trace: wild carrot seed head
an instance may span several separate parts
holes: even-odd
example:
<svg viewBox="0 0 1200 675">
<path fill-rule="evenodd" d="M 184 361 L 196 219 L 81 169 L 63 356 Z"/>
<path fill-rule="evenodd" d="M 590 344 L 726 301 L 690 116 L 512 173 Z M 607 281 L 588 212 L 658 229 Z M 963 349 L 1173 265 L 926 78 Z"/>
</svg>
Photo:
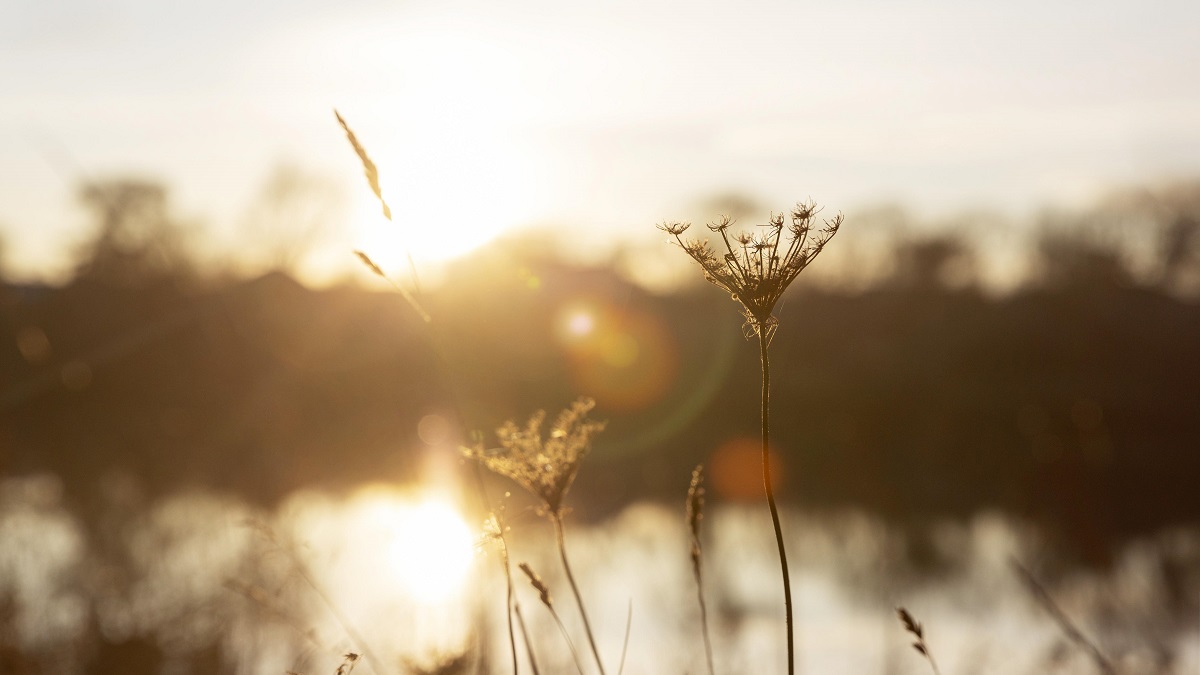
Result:
<svg viewBox="0 0 1200 675">
<path fill-rule="evenodd" d="M 683 239 L 681 235 L 690 227 L 688 223 L 663 223 L 658 227 L 675 238 L 677 244 L 700 265 L 707 280 L 731 294 L 732 298 L 740 302 L 749 328 L 755 333 L 770 336 L 778 322 L 772 313 L 778 301 L 786 289 L 805 267 L 813 261 L 842 224 L 841 213 L 819 226 L 812 221 L 819 210 L 812 202 L 801 202 L 792 210 L 789 221 L 783 214 L 772 214 L 762 233 L 757 235 L 747 232 L 730 235 L 731 220 L 725 218 L 707 226 L 712 231 L 720 235 L 724 249 L 710 247 L 707 241 Z"/>
</svg>

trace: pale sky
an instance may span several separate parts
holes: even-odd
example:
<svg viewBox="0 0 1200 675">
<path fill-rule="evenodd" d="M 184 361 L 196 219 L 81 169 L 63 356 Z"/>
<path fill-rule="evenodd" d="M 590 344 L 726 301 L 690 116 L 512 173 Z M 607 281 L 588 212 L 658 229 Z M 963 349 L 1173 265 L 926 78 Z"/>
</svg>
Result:
<svg viewBox="0 0 1200 675">
<path fill-rule="evenodd" d="M 215 229 L 225 246 L 235 246 L 248 207 L 274 165 L 287 161 L 342 182 L 350 202 L 321 264 L 351 264 L 348 247 L 390 248 L 353 155 L 332 118 L 338 106 L 375 157 L 401 226 L 470 242 L 502 229 L 531 224 L 576 226 L 589 247 L 645 235 L 654 222 L 693 214 L 696 202 L 718 192 L 741 191 L 779 210 L 806 196 L 841 211 L 894 201 L 931 215 L 980 208 L 1018 215 L 1043 205 L 1079 203 L 1113 186 L 1200 175 L 1200 3 L 1139 1 L 966 3 L 961 0 L 719 3 L 634 0 L 588 3 L 528 0 L 447 2 L 360 0 L 338 3 L 310 1 L 4 0 L 0 2 L 0 226 L 7 241 L 7 267 L 24 276 L 52 276 L 63 267 L 62 248 L 82 236 L 83 219 L 72 190 L 79 168 L 94 176 L 129 175 L 161 179 L 171 187 L 178 213 Z"/>
</svg>

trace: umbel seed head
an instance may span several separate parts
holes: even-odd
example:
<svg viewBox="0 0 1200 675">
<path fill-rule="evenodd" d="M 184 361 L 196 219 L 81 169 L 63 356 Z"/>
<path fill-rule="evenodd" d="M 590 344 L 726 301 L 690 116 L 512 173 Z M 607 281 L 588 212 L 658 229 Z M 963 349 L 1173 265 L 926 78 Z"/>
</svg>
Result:
<svg viewBox="0 0 1200 675">
<path fill-rule="evenodd" d="M 711 231 L 720 235 L 725 248 L 723 252 L 698 239 L 685 240 L 682 236 L 691 223 L 662 223 L 657 227 L 675 238 L 677 244 L 700 265 L 707 280 L 730 293 L 732 298 L 741 303 L 748 327 L 752 333 L 770 337 L 779 321 L 772 315 L 777 302 L 791 282 L 813 261 L 841 226 L 843 218 L 841 213 L 817 226 L 812 222 L 819 210 L 812 201 L 798 203 L 788 218 L 783 214 L 772 214 L 759 235 L 745 232 L 730 234 L 731 221 L 727 216 L 707 226 Z"/>
</svg>

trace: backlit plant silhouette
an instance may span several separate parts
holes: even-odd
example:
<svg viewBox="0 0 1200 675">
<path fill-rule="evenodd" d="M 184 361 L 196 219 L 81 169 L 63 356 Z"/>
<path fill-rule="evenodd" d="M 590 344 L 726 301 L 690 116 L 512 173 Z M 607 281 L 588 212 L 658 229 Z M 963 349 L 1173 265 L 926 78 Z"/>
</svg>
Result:
<svg viewBox="0 0 1200 675">
<path fill-rule="evenodd" d="M 799 202 L 786 221 L 784 214 L 772 215 L 761 234 L 756 235 L 746 232 L 730 235 L 731 221 L 728 217 L 707 226 L 711 231 L 720 235 L 725 251 L 710 247 L 707 241 L 682 239 L 682 234 L 691 227 L 689 223 L 665 223 L 657 226 L 674 237 L 678 245 L 700 265 L 707 280 L 731 294 L 732 298 L 741 303 L 745 319 L 744 330 L 747 337 L 758 336 L 762 374 L 761 407 L 762 468 L 764 485 L 779 554 L 784 590 L 787 634 L 788 674 L 795 671 L 794 628 L 791 588 L 783 536 L 772 484 L 769 453 L 769 400 L 770 384 L 768 348 L 779 322 L 772 313 L 786 289 L 823 249 L 842 224 L 841 214 L 817 226 L 813 221 L 819 209 L 811 202 Z"/>
<path fill-rule="evenodd" d="M 541 434 L 546 412 L 538 410 L 523 428 L 512 421 L 507 422 L 496 431 L 500 449 L 485 449 L 481 443 L 472 448 L 464 448 L 464 453 L 490 470 L 513 480 L 542 502 L 542 509 L 553 524 L 562 565 L 578 605 L 590 646 L 601 675 L 605 672 L 579 589 L 573 575 L 566 552 L 563 519 L 565 509 L 563 502 L 585 456 L 589 452 L 593 436 L 604 429 L 605 423 L 589 419 L 588 414 L 595 406 L 594 400 L 582 397 L 557 416 L 546 438 Z"/>
<path fill-rule="evenodd" d="M 813 221 L 819 209 L 811 202 L 801 202 L 789 215 L 772 215 L 759 234 L 729 232 L 732 222 L 728 217 L 707 226 L 720 236 L 725 250 L 711 248 L 706 241 L 682 239 L 690 223 L 665 223 L 660 225 L 702 269 L 706 279 L 731 294 L 743 307 L 745 336 L 758 336 L 762 373 L 761 408 L 763 480 L 780 559 L 786 610 L 788 674 L 795 672 L 794 627 L 791 590 L 782 530 L 772 485 L 769 455 L 769 406 L 770 378 L 768 348 L 779 323 L 773 312 L 786 289 L 819 254 L 841 225 L 841 214 L 817 226 Z M 605 672 L 580 592 L 567 558 L 563 521 L 564 501 L 595 436 L 605 425 L 587 418 L 595 402 L 582 397 L 560 414 L 544 438 L 542 431 L 546 413 L 536 412 L 523 427 L 510 420 L 496 431 L 501 448 L 486 449 L 481 442 L 463 453 L 491 471 L 515 481 L 541 502 L 541 509 L 554 526 L 561 563 L 576 600 L 592 652 L 601 675 Z M 692 559 L 703 617 L 706 657 L 710 673 L 713 669 L 700 567 L 699 522 L 702 506 L 701 474 L 697 469 L 688 497 L 688 517 L 692 538 Z M 362 164 L 365 176 L 389 221 L 392 216 L 380 190 L 377 168 L 342 116 L 336 117 Z M 548 607 L 554 612 L 546 587 L 526 565 L 522 567 Z M 428 324 L 430 318 L 413 295 L 392 282 Z M 372 272 L 388 280 L 387 275 L 363 252 L 355 253 Z M 516 672 L 516 648 L 510 623 L 510 639 Z"/>
</svg>

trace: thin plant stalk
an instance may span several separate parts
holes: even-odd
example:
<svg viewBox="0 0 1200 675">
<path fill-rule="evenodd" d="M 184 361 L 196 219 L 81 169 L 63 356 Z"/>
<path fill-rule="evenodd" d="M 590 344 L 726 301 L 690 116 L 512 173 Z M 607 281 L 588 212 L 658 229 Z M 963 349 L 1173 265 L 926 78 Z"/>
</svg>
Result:
<svg viewBox="0 0 1200 675">
<path fill-rule="evenodd" d="M 696 576 L 698 601 L 700 609 L 702 629 L 705 650 L 706 662 L 708 669 L 709 675 L 715 675 L 713 652 L 708 626 L 707 607 L 701 584 L 701 576 L 697 568 Z"/>
<path fill-rule="evenodd" d="M 517 673 L 517 655 L 513 625 L 513 615 L 515 615 L 517 623 L 520 629 L 533 675 L 540 675 L 536 658 L 526 625 L 524 621 L 519 602 L 515 596 L 515 591 L 511 574 L 510 560 L 506 540 L 501 532 L 500 540 L 501 552 L 507 587 L 508 627 L 510 643 L 512 650 L 514 674 Z M 503 521 L 500 521 L 500 527 L 503 528 Z"/>
<path fill-rule="evenodd" d="M 620 660 L 617 675 L 622 675 L 626 659 L 628 646 L 631 633 L 632 611 L 632 597 L 628 603 L 627 618 Z"/>
<path fill-rule="evenodd" d="M 369 657 L 372 669 L 379 674 L 390 673 L 390 669 L 383 665 L 384 661 L 376 657 L 375 652 L 369 648 L 368 643 L 349 618 L 308 570 L 308 566 L 298 553 L 289 543 L 282 541 L 267 523 L 259 521 L 247 521 L 247 524 L 274 546 L 288 559 L 294 572 L 313 592 L 321 600 L 349 638 L 358 644 L 363 656 Z M 361 657 L 357 654 L 351 660 L 348 653 L 347 658 L 351 666 Z"/>
<path fill-rule="evenodd" d="M 1115 675 L 1117 671 L 1108 658 L 1093 641 L 1084 634 L 1054 600 L 1046 589 L 1031 572 L 1015 558 L 1010 558 L 1009 563 L 1015 574 L 1032 596 L 1051 616 L 1065 636 L 1079 649 L 1089 656 L 1100 672 L 1106 675 Z"/>
<path fill-rule="evenodd" d="M 571 653 L 578 672 L 582 675 L 584 672 L 580 658 L 566 628 L 556 610 L 552 606 L 547 605 L 549 611 L 557 625 L 564 639 L 568 646 Z"/>
<path fill-rule="evenodd" d="M 555 528 L 556 537 L 562 565 L 578 606 L 588 640 L 600 673 L 604 675 L 605 671 L 594 637 L 582 597 L 572 572 L 567 556 L 565 544 L 565 534 L 561 514 L 553 512 L 551 519 Z"/>
<path fill-rule="evenodd" d="M 697 594 L 706 659 L 709 675 L 715 675 L 713 653 L 708 624 L 707 604 L 704 596 L 702 566 L 702 546 L 700 536 L 700 524 L 703 517 L 704 499 L 705 490 L 703 486 L 704 472 L 703 465 L 698 465 L 693 472 L 685 506 L 691 542 L 691 557 L 694 580 L 696 584 Z"/>
<path fill-rule="evenodd" d="M 700 521 L 704 519 L 704 465 L 700 464 L 691 471 L 691 482 L 688 486 L 688 499 L 684 503 L 684 509 L 688 519 L 688 532 L 691 538 L 691 575 L 696 581 L 696 600 L 700 606 L 700 630 L 704 637 L 704 658 L 708 664 L 708 675 L 714 675 L 713 660 L 713 641 L 708 636 L 708 603 L 704 601 L 703 549 L 700 540 Z"/>
<path fill-rule="evenodd" d="M 548 436 L 543 438 L 542 428 L 546 412 L 538 410 L 522 428 L 510 420 L 496 431 L 502 448 L 489 450 L 478 441 L 474 447 L 461 448 L 465 455 L 476 460 L 492 471 L 515 481 L 544 503 L 542 511 L 554 526 L 561 561 L 578 606 L 592 651 L 601 675 L 605 673 L 583 601 L 567 557 L 563 519 L 563 501 L 583 459 L 589 452 L 591 438 L 605 427 L 604 423 L 588 419 L 587 414 L 594 406 L 594 401 L 581 397 L 557 417 Z M 520 569 L 534 578 L 523 563 Z M 534 580 L 535 588 L 541 584 L 540 580 Z M 542 601 L 547 602 L 548 590 Z"/>
<path fill-rule="evenodd" d="M 361 163 L 364 171 L 364 175 L 372 191 L 380 203 L 382 215 L 390 222 L 394 222 L 391 209 L 384 197 L 380 184 L 378 168 L 370 158 L 365 148 L 340 113 L 335 109 L 335 116 Z M 419 277 L 410 247 L 406 247 L 405 251 L 410 269 L 416 297 L 394 282 L 381 271 L 362 252 L 356 252 L 359 258 L 382 277 L 389 281 L 422 316 L 425 321 L 429 323 L 429 316 L 418 303 L 418 298 L 421 294 Z"/>
<path fill-rule="evenodd" d="M 540 675 L 540 673 L 532 642 L 529 637 L 529 633 L 525 623 L 521 609 L 519 604 L 514 596 L 513 603 L 513 610 L 524 641 L 529 661 L 533 675 Z"/>
<path fill-rule="evenodd" d="M 780 561 L 784 591 L 787 634 L 788 671 L 789 675 L 795 675 L 795 660 L 793 606 L 790 580 L 783 534 L 771 478 L 769 446 L 769 414 L 770 376 L 768 350 L 769 333 L 766 327 L 759 325 L 757 329 L 759 341 L 762 373 L 761 412 L 762 457 L 763 475 L 766 496 L 772 520 Z"/>
<path fill-rule="evenodd" d="M 496 531 L 495 536 L 500 548 L 502 566 L 506 584 L 506 611 L 507 627 L 512 657 L 513 673 L 518 675 L 519 669 L 513 617 L 515 613 L 524 640 L 533 674 L 540 675 L 530 639 L 520 609 L 519 601 L 516 600 L 506 536 L 506 525 L 501 510 L 493 509 L 488 495 L 481 468 L 478 463 L 473 463 L 473 472 L 484 507 L 492 516 Z"/>
<path fill-rule="evenodd" d="M 681 235 L 690 228 L 690 223 L 676 222 L 662 223 L 658 227 L 673 237 L 678 245 L 702 268 L 705 279 L 727 292 L 742 306 L 747 338 L 753 333 L 759 337 L 762 371 L 762 459 L 765 491 L 772 518 L 783 578 L 785 600 L 789 675 L 795 673 L 794 625 L 790 580 L 782 531 L 771 483 L 769 448 L 769 372 L 768 345 L 779 321 L 772 313 L 789 285 L 819 254 L 842 225 L 841 213 L 815 230 L 813 220 L 819 209 L 811 202 L 799 202 L 791 213 L 790 224 L 784 214 L 772 214 L 762 235 L 742 233 L 732 239 L 742 247 L 739 256 L 727 231 L 733 222 L 727 216 L 707 226 L 710 231 L 720 234 L 725 247 L 724 253 L 700 240 L 684 240 Z M 785 241 L 788 245 L 780 257 L 780 244 Z"/>
<path fill-rule="evenodd" d="M 550 591 L 543 581 L 527 563 L 521 563 L 518 567 L 525 573 L 534 589 L 538 591 L 541 602 L 550 612 L 571 652 L 576 667 L 580 675 L 584 673 L 578 653 L 559 615 L 554 607 Z"/>
<path fill-rule="evenodd" d="M 515 638 L 513 611 L 514 590 L 511 578 L 509 574 L 507 558 L 507 552 L 501 554 L 504 562 L 506 581 L 506 615 L 508 636 L 510 644 L 513 674 L 517 675 L 519 671 L 518 655 Z"/>
</svg>

